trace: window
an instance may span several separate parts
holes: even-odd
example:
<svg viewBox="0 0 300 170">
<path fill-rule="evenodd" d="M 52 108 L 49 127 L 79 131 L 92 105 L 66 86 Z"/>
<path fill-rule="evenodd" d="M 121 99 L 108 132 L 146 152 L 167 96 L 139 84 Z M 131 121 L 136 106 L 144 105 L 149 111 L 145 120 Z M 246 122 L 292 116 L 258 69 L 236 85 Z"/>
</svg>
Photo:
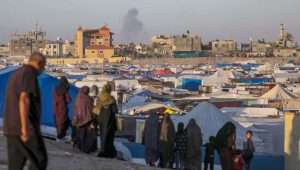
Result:
<svg viewBox="0 0 300 170">
<path fill-rule="evenodd" d="M 56 47 L 56 45 L 53 45 L 54 50 Z"/>
</svg>

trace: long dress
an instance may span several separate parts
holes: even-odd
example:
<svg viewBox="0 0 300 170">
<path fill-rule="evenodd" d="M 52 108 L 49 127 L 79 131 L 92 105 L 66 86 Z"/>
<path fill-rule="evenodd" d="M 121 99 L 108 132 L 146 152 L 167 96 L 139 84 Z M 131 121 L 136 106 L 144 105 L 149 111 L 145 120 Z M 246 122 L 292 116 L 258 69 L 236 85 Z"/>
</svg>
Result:
<svg viewBox="0 0 300 170">
<path fill-rule="evenodd" d="M 232 170 L 233 168 L 233 147 L 235 144 L 236 129 L 235 125 L 231 122 L 227 122 L 218 132 L 216 136 L 216 144 L 218 153 L 219 153 L 222 170 Z"/>
<path fill-rule="evenodd" d="M 201 170 L 201 166 L 202 164 L 201 159 L 201 155 L 202 137 L 201 130 L 194 120 L 191 120 L 186 128 L 187 134 L 187 148 L 186 155 L 185 168 L 188 170 Z"/>
<path fill-rule="evenodd" d="M 159 157 L 159 119 L 157 114 L 151 114 L 151 116 L 146 120 L 145 125 L 144 132 L 145 156 L 145 160 L 147 164 L 153 166 L 156 161 L 158 161 Z"/>
<path fill-rule="evenodd" d="M 62 96 L 58 91 L 59 90 L 55 90 L 54 93 L 54 113 L 55 121 L 57 132 L 57 138 L 60 139 L 65 137 L 66 135 L 67 130 L 70 124 L 70 120 L 68 117 L 68 103 L 72 100 L 66 91 Z"/>
<path fill-rule="evenodd" d="M 174 149 L 175 137 L 176 135 L 174 125 L 172 121 L 169 116 L 170 115 L 166 115 L 163 121 L 161 126 L 160 137 L 160 158 L 161 158 L 160 162 L 160 166 L 163 168 L 171 168 L 173 163 L 174 155 Z"/>
<path fill-rule="evenodd" d="M 97 108 L 93 110 L 97 110 L 101 112 L 98 115 L 98 125 L 100 130 L 101 144 L 101 149 L 98 155 L 100 157 L 112 158 L 116 157 L 117 153 L 115 148 L 114 145 L 114 141 L 115 133 L 117 129 L 116 115 L 118 112 L 116 101 L 110 94 L 111 90 L 109 85 L 105 85 L 102 89 L 101 93 L 97 101 L 96 107 Z"/>
<path fill-rule="evenodd" d="M 72 125 L 76 127 L 75 131 L 76 131 L 74 142 L 74 146 L 76 147 L 81 151 L 87 153 L 93 152 L 97 150 L 97 136 L 92 115 L 93 103 L 92 99 L 88 96 L 89 91 L 88 87 L 84 86 L 80 90 L 74 105 L 74 116 L 72 121 Z"/>
</svg>

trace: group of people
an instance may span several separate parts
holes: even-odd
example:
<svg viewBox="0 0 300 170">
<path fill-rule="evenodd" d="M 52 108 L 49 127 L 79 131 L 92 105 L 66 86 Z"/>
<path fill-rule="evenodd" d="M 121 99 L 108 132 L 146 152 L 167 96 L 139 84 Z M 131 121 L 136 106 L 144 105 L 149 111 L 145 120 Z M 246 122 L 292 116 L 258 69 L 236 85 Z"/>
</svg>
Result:
<svg viewBox="0 0 300 170">
<path fill-rule="evenodd" d="M 163 119 L 161 123 L 158 114 L 154 113 L 147 118 L 145 125 L 144 132 L 145 158 L 146 163 L 150 166 L 155 166 L 163 168 L 168 168 L 182 170 L 202 170 L 202 152 L 201 150 L 203 142 L 201 129 L 193 118 L 191 119 L 185 129 L 183 122 L 178 123 L 176 132 L 173 122 L 168 114 L 164 115 Z M 213 136 L 209 137 L 209 142 L 204 145 L 205 149 L 204 162 L 204 170 L 214 170 L 215 150 L 219 154 L 222 170 L 250 170 L 251 160 L 252 160 L 255 149 L 252 139 L 252 131 L 246 131 L 245 138 L 242 149 L 236 149 L 235 143 L 236 137 L 236 127 L 232 122 L 228 122 L 221 128 L 215 137 Z"/>
<path fill-rule="evenodd" d="M 111 95 L 111 86 L 108 84 L 103 87 L 99 96 L 98 93 L 98 88 L 94 86 L 90 88 L 86 86 L 81 87 L 77 96 L 74 103 L 73 111 L 74 115 L 71 121 L 68 117 L 68 105 L 71 100 L 71 98 L 68 92 L 70 86 L 67 79 L 65 77 L 61 77 L 59 83 L 54 91 L 54 96 L 53 100 L 54 108 L 55 123 L 57 131 L 57 138 L 62 139 L 66 137 L 67 131 L 71 125 L 72 129 L 72 139 L 74 146 L 83 152 L 88 153 L 95 152 L 97 149 L 97 135 L 100 134 L 101 140 L 101 150 L 97 156 L 112 158 L 116 156 L 116 151 L 113 144 L 115 132 L 117 130 L 116 119 L 116 115 L 118 111 L 117 105 L 115 99 Z"/>
<path fill-rule="evenodd" d="M 28 170 L 46 170 L 48 161 L 46 148 L 41 133 L 40 125 L 41 109 L 41 99 L 37 77 L 44 70 L 46 63 L 45 57 L 39 53 L 33 53 L 29 58 L 28 64 L 24 65 L 16 70 L 11 76 L 8 82 L 4 113 L 4 126 L 3 130 L 7 140 L 8 166 L 8 170 L 19 170 L 23 169 L 27 161 L 29 162 Z M 103 87 L 101 92 L 98 96 L 97 88 L 90 88 L 86 86 L 81 88 L 75 100 L 72 120 L 68 116 L 68 104 L 72 99 L 68 93 L 70 86 L 66 78 L 62 77 L 54 92 L 54 110 L 55 122 L 57 129 L 57 138 L 62 139 L 66 136 L 68 128 L 72 127 L 72 137 L 74 146 L 83 152 L 88 153 L 93 152 L 97 150 L 97 134 L 100 133 L 101 141 L 101 148 L 97 156 L 111 158 L 115 157 L 117 153 L 114 144 L 114 137 L 117 129 L 116 118 L 118 111 L 116 101 L 111 95 L 111 86 L 108 84 Z M 176 131 L 172 120 L 168 114 L 164 115 L 161 123 L 158 114 L 151 114 L 146 121 L 144 131 L 145 157 L 146 163 L 151 166 L 158 166 L 164 168 L 174 168 L 175 163 L 176 169 L 197 170 L 202 170 L 201 150 L 202 144 L 202 133 L 200 128 L 193 118 L 185 128 L 183 123 L 179 123 Z M 210 137 L 209 143 L 205 144 L 204 169 L 214 169 L 214 150 L 218 152 L 221 162 L 222 170 L 249 170 L 255 149 L 252 139 L 252 131 L 247 131 L 242 151 L 235 148 L 236 132 L 236 126 L 232 123 L 228 121 L 219 131 L 215 137 Z"/>
<path fill-rule="evenodd" d="M 255 147 L 254 144 L 252 140 L 253 132 L 249 130 L 247 131 L 245 135 L 245 139 L 243 143 L 243 148 L 241 149 L 237 149 L 236 146 L 235 142 L 236 138 L 236 129 L 235 125 L 231 122 L 227 122 L 219 131 L 216 136 L 215 140 L 212 142 L 216 149 L 219 154 L 222 168 L 222 170 L 250 170 L 251 168 L 251 162 L 254 155 L 253 155 L 255 151 Z"/>
<path fill-rule="evenodd" d="M 28 58 L 28 63 L 17 69 L 12 74 L 8 82 L 6 93 L 4 112 L 4 121 L 3 132 L 7 139 L 8 170 L 22 170 L 28 164 L 28 170 L 46 170 L 48 163 L 47 150 L 41 132 L 40 123 L 41 113 L 41 99 L 38 81 L 38 75 L 44 71 L 46 63 L 46 59 L 41 53 L 35 52 Z M 115 157 L 117 153 L 114 144 L 114 136 L 117 129 L 116 121 L 117 105 L 115 100 L 111 95 L 111 86 L 108 84 L 103 87 L 99 96 L 95 87 L 91 88 L 91 94 L 89 87 L 85 86 L 80 89 L 75 101 L 73 109 L 74 114 L 72 118 L 68 118 L 68 105 L 72 99 L 68 93 L 70 86 L 66 78 L 62 77 L 59 82 L 53 93 L 54 117 L 57 130 L 57 138 L 60 140 L 66 137 L 68 129 L 72 128 L 72 139 L 74 146 L 83 152 L 88 153 L 93 152 L 97 150 L 97 134 L 100 133 L 101 143 L 101 147 L 98 156 L 101 157 L 111 158 Z"/>
<path fill-rule="evenodd" d="M 176 131 L 173 123 L 169 115 L 165 114 L 163 119 L 161 123 L 160 123 L 158 114 L 151 114 L 146 121 L 144 131 L 145 158 L 146 163 L 151 166 L 157 166 L 163 168 L 173 168 L 180 169 L 197 170 L 201 169 L 201 155 L 202 135 L 201 130 L 194 119 L 189 122 L 186 128 L 184 128 L 184 124 L 182 122 L 178 124 L 177 131 Z"/>
</svg>

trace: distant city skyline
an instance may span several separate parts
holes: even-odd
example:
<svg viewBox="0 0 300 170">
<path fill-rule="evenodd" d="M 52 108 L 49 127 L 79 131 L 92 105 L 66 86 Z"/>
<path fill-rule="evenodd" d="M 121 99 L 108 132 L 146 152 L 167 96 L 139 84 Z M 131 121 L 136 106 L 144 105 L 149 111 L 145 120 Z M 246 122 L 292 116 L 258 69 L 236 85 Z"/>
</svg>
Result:
<svg viewBox="0 0 300 170">
<path fill-rule="evenodd" d="M 37 21 L 47 33 L 48 39 L 55 39 L 60 36 L 64 39 L 73 40 L 75 32 L 78 26 L 82 26 L 85 28 L 98 28 L 105 24 L 109 26 L 115 34 L 116 42 L 125 41 L 136 41 L 149 42 L 151 37 L 158 34 L 181 34 L 189 30 L 193 33 L 200 35 L 205 42 L 216 39 L 234 39 L 240 42 L 247 42 L 251 36 L 254 40 L 263 38 L 269 41 L 277 40 L 279 31 L 279 24 L 283 23 L 287 29 L 294 37 L 296 41 L 300 42 L 300 25 L 299 21 L 300 12 L 298 8 L 300 4 L 299 0 L 210 0 L 203 1 L 199 0 L 114 0 L 107 1 L 101 0 L 53 0 L 49 1 L 33 0 L 2 0 L 0 3 L 0 43 L 8 42 L 10 38 L 10 34 L 14 32 L 23 32 L 32 30 Z"/>
</svg>

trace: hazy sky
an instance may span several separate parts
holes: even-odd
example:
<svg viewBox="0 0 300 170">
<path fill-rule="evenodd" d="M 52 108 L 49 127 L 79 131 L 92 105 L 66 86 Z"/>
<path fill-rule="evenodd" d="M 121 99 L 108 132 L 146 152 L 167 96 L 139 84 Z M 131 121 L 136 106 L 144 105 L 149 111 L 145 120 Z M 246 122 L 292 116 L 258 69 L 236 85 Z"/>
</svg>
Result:
<svg viewBox="0 0 300 170">
<path fill-rule="evenodd" d="M 300 0 L 47 0 L 0 0 L 0 42 L 8 41 L 10 33 L 17 31 L 27 31 L 33 29 L 34 23 L 38 21 L 47 32 L 49 39 L 54 39 L 59 36 L 65 39 L 72 39 L 77 26 L 89 27 L 96 28 L 106 23 L 116 34 L 116 40 L 120 39 L 121 35 L 124 18 L 128 11 L 134 8 L 138 10 L 135 20 L 140 24 L 138 31 L 142 32 L 141 39 L 149 41 L 150 37 L 155 34 L 174 33 L 184 33 L 187 29 L 194 33 L 199 34 L 205 41 L 218 38 L 235 39 L 239 41 L 247 41 L 251 36 L 253 39 L 264 38 L 268 40 L 273 40 L 277 37 L 279 24 L 285 22 L 288 31 L 292 33 L 296 40 L 300 41 Z"/>
</svg>

